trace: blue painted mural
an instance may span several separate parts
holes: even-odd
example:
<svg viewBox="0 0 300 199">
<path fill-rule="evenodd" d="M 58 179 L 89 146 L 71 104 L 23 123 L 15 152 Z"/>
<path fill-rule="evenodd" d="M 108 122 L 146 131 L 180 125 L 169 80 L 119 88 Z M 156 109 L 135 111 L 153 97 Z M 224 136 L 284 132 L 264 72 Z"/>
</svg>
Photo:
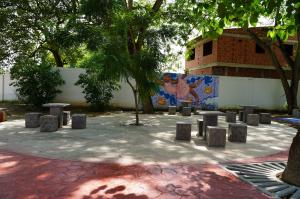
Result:
<svg viewBox="0 0 300 199">
<path fill-rule="evenodd" d="M 156 94 L 152 96 L 152 100 L 154 107 L 158 108 L 163 107 L 167 107 L 170 105 L 176 106 L 180 106 L 182 101 L 190 101 L 193 107 L 198 107 L 202 109 L 211 110 L 217 109 L 217 104 L 216 100 L 218 96 L 218 89 L 219 81 L 218 77 L 210 76 L 201 76 L 172 73 L 164 73 L 159 81 L 160 85 L 159 90 Z"/>
</svg>

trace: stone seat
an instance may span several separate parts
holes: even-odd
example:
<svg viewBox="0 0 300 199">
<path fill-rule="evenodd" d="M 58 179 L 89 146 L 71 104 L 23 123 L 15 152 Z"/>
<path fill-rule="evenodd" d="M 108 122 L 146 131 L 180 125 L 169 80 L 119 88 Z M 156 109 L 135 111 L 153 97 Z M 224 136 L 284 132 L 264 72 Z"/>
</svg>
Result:
<svg viewBox="0 0 300 199">
<path fill-rule="evenodd" d="M 39 112 L 29 112 L 31 113 L 26 113 L 25 116 L 25 127 L 28 128 L 36 128 L 40 126 L 40 118 L 42 114 Z"/>
<path fill-rule="evenodd" d="M 176 111 L 177 107 L 175 106 L 169 106 L 168 109 L 168 114 L 171 115 L 176 115 Z"/>
<path fill-rule="evenodd" d="M 228 141 L 233 142 L 241 142 L 246 143 L 247 135 L 247 125 L 243 124 L 238 124 L 230 123 L 228 127 Z"/>
<path fill-rule="evenodd" d="M 189 140 L 187 141 L 191 140 L 191 127 L 192 123 L 188 121 L 179 121 L 177 122 L 176 123 L 176 140 Z"/>
<path fill-rule="evenodd" d="M 225 147 L 226 143 L 226 129 L 222 127 L 216 126 L 207 126 L 207 143 L 208 147 Z"/>
<path fill-rule="evenodd" d="M 71 112 L 69 111 L 63 111 L 63 125 L 68 125 L 70 120 Z"/>
<path fill-rule="evenodd" d="M 239 111 L 239 121 L 243 121 L 244 111 Z"/>
<path fill-rule="evenodd" d="M 200 137 L 198 136 L 203 136 L 203 119 L 197 119 L 197 123 L 198 131 L 197 136 Z"/>
<path fill-rule="evenodd" d="M 53 132 L 58 130 L 58 117 L 55 115 L 44 115 L 40 117 L 40 132 Z"/>
<path fill-rule="evenodd" d="M 298 118 L 300 118 L 300 109 L 293 109 L 292 112 L 292 116 Z"/>
<path fill-rule="evenodd" d="M 182 116 L 191 116 L 191 107 L 183 107 L 182 110 Z"/>
<path fill-rule="evenodd" d="M 2 122 L 6 121 L 6 112 L 5 111 L 1 111 L 0 109 L 0 122 Z"/>
<path fill-rule="evenodd" d="M 271 114 L 269 113 L 260 113 L 259 116 L 259 122 L 262 124 L 271 124 Z"/>
<path fill-rule="evenodd" d="M 86 114 L 73 114 L 72 117 L 72 129 L 85 129 L 86 127 Z"/>
<path fill-rule="evenodd" d="M 236 112 L 231 111 L 227 111 L 226 114 L 226 122 L 231 123 L 236 123 Z"/>
<path fill-rule="evenodd" d="M 251 126 L 258 126 L 259 124 L 259 115 L 257 114 L 248 114 L 247 117 L 247 124 Z"/>
</svg>

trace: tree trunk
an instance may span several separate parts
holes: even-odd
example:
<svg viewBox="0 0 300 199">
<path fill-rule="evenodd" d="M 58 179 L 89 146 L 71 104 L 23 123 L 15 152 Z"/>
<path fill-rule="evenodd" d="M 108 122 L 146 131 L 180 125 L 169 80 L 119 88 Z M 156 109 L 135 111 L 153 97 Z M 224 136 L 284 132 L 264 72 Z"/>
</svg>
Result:
<svg viewBox="0 0 300 199">
<path fill-rule="evenodd" d="M 291 114 L 293 109 L 297 107 L 297 95 L 298 91 L 299 75 L 299 71 L 297 67 L 297 63 L 295 66 L 290 66 L 292 70 L 292 75 L 291 84 L 289 84 L 287 75 L 285 71 L 284 71 L 280 62 L 272 47 L 265 41 L 260 38 L 259 37 L 256 33 L 252 32 L 249 28 L 243 29 L 248 33 L 250 37 L 256 41 L 256 43 L 266 51 L 273 63 L 274 67 L 278 74 L 280 78 L 285 94 L 287 102 L 288 108 L 288 113 Z M 279 43 L 281 42 L 279 39 Z M 288 59 L 287 62 L 289 62 Z"/>
<path fill-rule="evenodd" d="M 56 50 L 50 50 L 52 53 L 54 57 L 56 64 L 57 67 L 63 67 L 63 65 L 64 65 L 60 55 L 58 51 Z"/>
<path fill-rule="evenodd" d="M 152 101 L 151 96 L 148 96 L 147 98 L 143 100 L 143 113 L 147 114 L 151 114 L 154 113 L 154 110 Z"/>
<path fill-rule="evenodd" d="M 137 91 L 138 89 L 133 86 L 133 84 L 128 80 L 130 79 L 126 78 L 127 83 L 128 83 L 132 90 L 134 95 L 135 106 L 135 110 L 136 120 L 135 125 L 137 125 L 138 127 L 139 123 L 139 113 L 138 104 Z"/>
<path fill-rule="evenodd" d="M 293 139 L 293 141 L 290 148 L 289 153 L 288 159 L 287 166 L 284 171 L 282 175 L 282 180 L 290 184 L 297 185 L 295 186 L 300 186 L 300 129 L 298 129 L 298 131 L 296 135 Z"/>
<path fill-rule="evenodd" d="M 136 120 L 135 125 L 137 125 L 138 127 L 139 123 L 139 115 L 138 111 L 139 113 L 138 106 L 137 91 L 135 90 L 133 90 L 135 103 L 135 110 Z"/>
</svg>

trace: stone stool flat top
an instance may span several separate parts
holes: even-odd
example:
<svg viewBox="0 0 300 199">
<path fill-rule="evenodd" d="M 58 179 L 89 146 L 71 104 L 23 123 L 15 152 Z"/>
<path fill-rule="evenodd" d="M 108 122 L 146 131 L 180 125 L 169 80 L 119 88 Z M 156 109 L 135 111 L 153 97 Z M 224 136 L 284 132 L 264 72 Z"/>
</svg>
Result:
<svg viewBox="0 0 300 199">
<path fill-rule="evenodd" d="M 86 127 L 86 114 L 73 114 L 72 117 L 72 129 L 85 129 Z"/>
<path fill-rule="evenodd" d="M 40 117 L 40 132 L 53 132 L 58 130 L 58 117 L 55 115 L 44 115 Z"/>
<path fill-rule="evenodd" d="M 236 123 L 236 112 L 230 111 L 226 111 L 226 122 L 231 123 Z"/>
<path fill-rule="evenodd" d="M 176 115 L 177 107 L 175 106 L 169 106 L 168 109 L 168 114 L 171 115 Z"/>
<path fill-rule="evenodd" d="M 191 107 L 183 107 L 182 110 L 182 116 L 191 116 Z"/>
<path fill-rule="evenodd" d="M 259 116 L 259 122 L 262 124 L 271 124 L 271 122 L 272 118 L 270 113 L 260 113 Z"/>
<path fill-rule="evenodd" d="M 177 122 L 176 123 L 176 140 L 191 140 L 191 128 L 192 122 L 188 121 L 179 121 Z"/>
<path fill-rule="evenodd" d="M 238 124 L 230 123 L 228 127 L 228 141 L 233 142 L 241 142 L 246 143 L 247 135 L 247 125 L 245 124 Z"/>
<path fill-rule="evenodd" d="M 226 141 L 226 129 L 222 127 L 216 126 L 207 126 L 207 145 L 210 147 L 225 147 Z"/>
<path fill-rule="evenodd" d="M 28 128 L 36 128 L 40 126 L 40 118 L 42 114 L 39 112 L 28 112 L 30 113 L 26 113 L 25 116 L 25 127 Z"/>
<path fill-rule="evenodd" d="M 247 117 L 247 124 L 253 126 L 258 126 L 259 124 L 259 115 L 257 114 L 248 114 Z"/>
</svg>

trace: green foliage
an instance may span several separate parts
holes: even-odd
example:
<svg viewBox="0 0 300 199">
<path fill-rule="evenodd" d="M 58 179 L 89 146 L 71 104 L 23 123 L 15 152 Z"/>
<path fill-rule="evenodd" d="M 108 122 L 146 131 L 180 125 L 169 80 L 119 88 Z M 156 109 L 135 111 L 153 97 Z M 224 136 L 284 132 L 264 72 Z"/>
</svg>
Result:
<svg viewBox="0 0 300 199">
<path fill-rule="evenodd" d="M 37 1 L 31 0 L 23 1 L 25 0 L 2 0 L 0 6 L 0 64 L 10 64 L 14 62 L 14 58 L 20 55 L 25 59 L 35 56 L 36 53 L 48 53 L 52 58 L 52 62 L 59 67 L 62 67 L 66 65 L 71 66 L 75 64 L 83 55 L 80 47 L 84 37 L 76 31 L 79 27 L 79 4 L 78 0 L 67 0 L 55 1 L 41 0 Z"/>
<path fill-rule="evenodd" d="M 115 90 L 119 89 L 119 85 L 116 81 L 100 79 L 96 71 L 89 70 L 88 69 L 86 74 L 80 74 L 79 79 L 76 83 L 76 85 L 80 85 L 84 90 L 83 92 L 88 103 L 91 103 L 94 109 L 97 110 L 105 110 L 109 104 L 109 103 L 113 96 L 112 92 Z"/>
<path fill-rule="evenodd" d="M 81 66 L 83 68 L 87 68 L 86 73 L 79 76 L 79 80 L 74 85 L 80 85 L 84 90 L 83 92 L 88 103 L 91 103 L 95 110 L 105 110 L 109 104 L 109 103 L 113 96 L 112 92 L 120 88 L 118 82 L 110 79 L 110 80 L 103 78 L 102 72 L 103 68 L 102 62 L 103 58 L 103 54 L 101 53 L 93 53 L 88 57 L 82 61 Z"/>
<path fill-rule="evenodd" d="M 11 69 L 11 79 L 14 81 L 10 84 L 17 87 L 17 91 L 19 96 L 25 103 L 32 104 L 38 107 L 45 103 L 51 102 L 55 98 L 57 94 L 61 92 L 57 87 L 65 83 L 62 79 L 58 70 L 54 70 L 51 64 L 43 60 L 39 63 L 35 60 L 32 59 L 24 61 L 23 59 L 16 63 Z"/>
</svg>

